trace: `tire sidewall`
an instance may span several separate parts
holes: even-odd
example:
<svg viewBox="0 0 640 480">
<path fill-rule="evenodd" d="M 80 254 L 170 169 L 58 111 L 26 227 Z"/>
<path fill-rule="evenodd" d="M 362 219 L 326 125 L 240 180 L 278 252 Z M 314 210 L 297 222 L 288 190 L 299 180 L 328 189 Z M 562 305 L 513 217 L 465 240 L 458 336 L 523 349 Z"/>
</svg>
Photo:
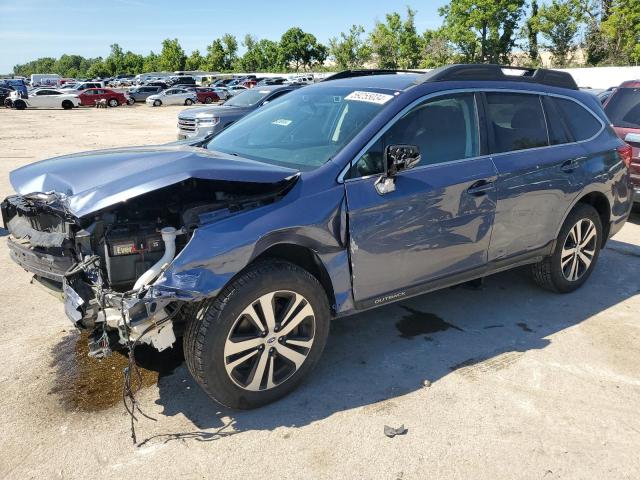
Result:
<svg viewBox="0 0 640 480">
<path fill-rule="evenodd" d="M 557 239 L 557 244 L 552 259 L 552 265 L 551 272 L 552 280 L 559 292 L 564 293 L 570 292 L 580 287 L 591 275 L 599 257 L 600 252 L 603 241 L 602 235 L 603 231 L 602 223 L 597 211 L 591 205 L 585 204 L 580 204 L 571 212 L 565 221 Z M 596 250 L 592 261 L 587 271 L 578 280 L 571 282 L 564 277 L 561 266 L 561 256 L 565 241 L 571 229 L 582 219 L 588 219 L 592 221 L 596 227 L 597 237 Z"/>
<path fill-rule="evenodd" d="M 113 108 L 119 106 L 120 102 L 116 99 L 113 98 L 108 101 L 109 106 Z"/>
<path fill-rule="evenodd" d="M 154 106 L 158 107 L 162 105 L 162 102 L 160 100 L 156 100 L 153 102 L 153 106 Z"/>
<path fill-rule="evenodd" d="M 201 373 L 205 382 L 205 390 L 220 403 L 229 407 L 242 409 L 253 408 L 273 402 L 295 389 L 313 368 L 319 359 L 325 346 L 329 330 L 329 308 L 325 293 L 317 280 L 305 271 L 296 266 L 283 262 L 258 265 L 254 270 L 258 275 L 240 278 L 232 283 L 221 295 L 204 316 L 210 323 L 206 332 L 202 357 L 204 369 Z M 224 348 L 227 337 L 237 318 L 247 305 L 261 296 L 277 290 L 289 290 L 301 294 L 310 302 L 315 314 L 314 343 L 303 365 L 288 379 L 282 384 L 270 390 L 254 392 L 240 388 L 229 378 L 224 363 Z M 265 276 L 266 269 L 260 268 L 267 265 L 278 266 Z"/>
</svg>

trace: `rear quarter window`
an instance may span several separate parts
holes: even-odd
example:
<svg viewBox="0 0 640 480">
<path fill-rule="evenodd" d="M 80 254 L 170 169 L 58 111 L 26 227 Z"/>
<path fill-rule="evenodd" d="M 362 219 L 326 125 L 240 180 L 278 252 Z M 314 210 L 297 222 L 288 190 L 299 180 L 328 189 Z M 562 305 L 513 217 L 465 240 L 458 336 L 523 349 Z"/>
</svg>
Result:
<svg viewBox="0 0 640 480">
<path fill-rule="evenodd" d="M 553 102 L 558 108 L 562 112 L 564 120 L 568 127 L 575 141 L 581 141 L 586 140 L 594 136 L 601 130 L 602 126 L 601 122 L 597 120 L 595 116 L 583 106 L 571 100 L 556 98 L 552 98 Z"/>
</svg>

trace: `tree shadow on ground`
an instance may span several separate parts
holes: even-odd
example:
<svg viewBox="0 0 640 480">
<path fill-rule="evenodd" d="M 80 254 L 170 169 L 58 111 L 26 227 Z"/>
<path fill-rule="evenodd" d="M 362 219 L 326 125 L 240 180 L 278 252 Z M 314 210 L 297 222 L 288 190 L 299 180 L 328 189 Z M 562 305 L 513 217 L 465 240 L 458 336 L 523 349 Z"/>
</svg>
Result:
<svg viewBox="0 0 640 480">
<path fill-rule="evenodd" d="M 581 322 L 637 294 L 639 285 L 635 272 L 640 265 L 640 247 L 612 239 L 602 253 L 598 266 L 589 280 L 580 290 L 568 295 L 560 295 L 544 291 L 533 285 L 523 269 L 488 277 L 481 289 L 460 286 L 421 296 L 333 322 L 326 349 L 316 370 L 299 389 L 276 403 L 251 411 L 235 411 L 222 408 L 207 397 L 182 365 L 170 375 L 158 378 L 159 397 L 156 402 L 167 416 L 184 415 L 195 425 L 196 431 L 157 435 L 145 441 L 182 439 L 215 440 L 234 432 L 304 426 L 341 411 L 373 404 L 410 393 L 421 388 L 425 379 L 433 382 L 453 372 L 473 375 L 480 380 L 487 371 L 504 368 L 517 361 L 522 352 L 544 348 L 551 343 L 551 335 Z"/>
</svg>

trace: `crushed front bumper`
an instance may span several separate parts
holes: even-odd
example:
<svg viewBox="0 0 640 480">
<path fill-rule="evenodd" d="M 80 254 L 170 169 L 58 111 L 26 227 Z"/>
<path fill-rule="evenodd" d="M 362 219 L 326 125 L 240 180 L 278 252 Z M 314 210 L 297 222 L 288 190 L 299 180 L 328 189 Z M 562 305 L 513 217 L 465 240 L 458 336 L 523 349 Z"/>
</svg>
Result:
<svg viewBox="0 0 640 480">
<path fill-rule="evenodd" d="M 45 278 L 54 282 L 62 284 L 65 272 L 69 270 L 73 265 L 75 261 L 69 257 L 48 254 L 30 246 L 28 240 L 19 240 L 9 237 L 7 240 L 11 259 L 16 263 L 26 270 L 38 276 Z"/>
</svg>

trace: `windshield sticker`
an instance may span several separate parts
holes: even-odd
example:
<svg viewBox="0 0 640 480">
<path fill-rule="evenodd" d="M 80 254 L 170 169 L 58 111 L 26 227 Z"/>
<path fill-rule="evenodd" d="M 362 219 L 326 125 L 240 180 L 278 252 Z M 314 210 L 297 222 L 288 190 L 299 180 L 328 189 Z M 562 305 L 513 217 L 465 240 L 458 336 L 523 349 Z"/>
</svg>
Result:
<svg viewBox="0 0 640 480">
<path fill-rule="evenodd" d="M 273 125 L 286 126 L 290 125 L 292 122 L 291 120 L 285 119 L 279 119 L 272 122 Z"/>
<path fill-rule="evenodd" d="M 259 93 L 262 94 L 267 94 L 271 92 L 267 90 L 266 90 L 260 90 Z"/>
<path fill-rule="evenodd" d="M 372 92 L 360 91 L 354 91 L 345 97 L 345 100 L 358 101 L 373 103 L 377 104 L 382 105 L 386 103 L 390 100 L 394 98 L 393 95 L 384 94 Z"/>
</svg>

